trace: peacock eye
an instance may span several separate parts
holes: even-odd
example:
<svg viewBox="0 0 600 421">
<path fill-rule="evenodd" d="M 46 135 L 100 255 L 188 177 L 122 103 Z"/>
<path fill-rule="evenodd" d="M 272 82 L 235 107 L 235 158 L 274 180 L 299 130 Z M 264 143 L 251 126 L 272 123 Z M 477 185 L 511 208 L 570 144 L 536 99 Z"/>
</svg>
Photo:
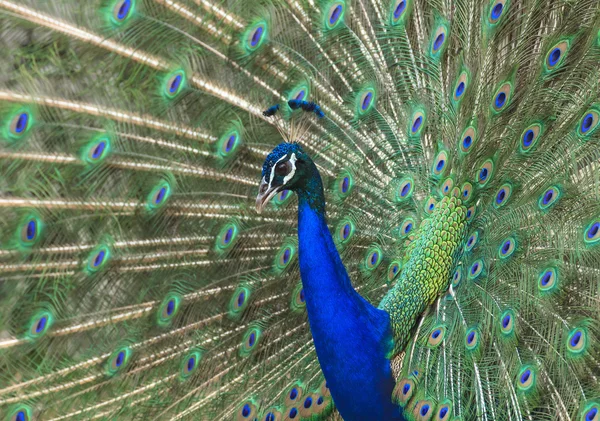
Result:
<svg viewBox="0 0 600 421">
<path fill-rule="evenodd" d="M 276 165 L 275 170 L 275 174 L 279 176 L 285 176 L 291 171 L 292 167 L 291 163 L 288 161 L 284 162 L 281 162 Z"/>
</svg>

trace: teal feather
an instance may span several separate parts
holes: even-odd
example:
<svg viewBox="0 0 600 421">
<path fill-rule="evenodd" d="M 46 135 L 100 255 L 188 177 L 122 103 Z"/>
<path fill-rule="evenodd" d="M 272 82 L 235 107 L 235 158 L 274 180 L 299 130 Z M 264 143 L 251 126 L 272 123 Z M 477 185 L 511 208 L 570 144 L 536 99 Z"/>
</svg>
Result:
<svg viewBox="0 0 600 421">
<path fill-rule="evenodd" d="M 348 0 L 332 1 L 100 0 L 0 1 L 0 209 L 0 420 L 124 419 L 275 420 L 341 419 L 317 358 L 300 273 L 296 194 L 281 192 L 258 214 L 253 210 L 265 156 L 283 140 L 299 142 L 318 167 L 324 186 L 329 229 L 354 288 L 370 303 L 389 314 L 395 347 L 390 362 L 396 384 L 392 398 L 407 419 L 554 420 L 596 420 L 600 418 L 600 82 L 600 8 L 596 0 Z M 316 102 L 326 116 L 321 119 L 285 105 L 290 98 Z M 267 119 L 262 112 L 274 104 L 283 104 L 278 114 Z"/>
</svg>

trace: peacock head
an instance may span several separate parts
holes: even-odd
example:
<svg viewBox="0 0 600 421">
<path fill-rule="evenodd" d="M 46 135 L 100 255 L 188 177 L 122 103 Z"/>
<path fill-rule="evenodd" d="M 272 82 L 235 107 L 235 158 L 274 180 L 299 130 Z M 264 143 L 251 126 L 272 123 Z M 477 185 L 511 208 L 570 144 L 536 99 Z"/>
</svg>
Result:
<svg viewBox="0 0 600 421">
<path fill-rule="evenodd" d="M 303 186 L 308 174 L 314 166 L 309 156 L 304 152 L 299 144 L 295 143 L 281 143 L 268 155 L 263 165 L 262 172 L 262 177 L 256 201 L 256 209 L 259 214 L 266 204 L 282 190 L 288 190 L 295 191 Z"/>
</svg>

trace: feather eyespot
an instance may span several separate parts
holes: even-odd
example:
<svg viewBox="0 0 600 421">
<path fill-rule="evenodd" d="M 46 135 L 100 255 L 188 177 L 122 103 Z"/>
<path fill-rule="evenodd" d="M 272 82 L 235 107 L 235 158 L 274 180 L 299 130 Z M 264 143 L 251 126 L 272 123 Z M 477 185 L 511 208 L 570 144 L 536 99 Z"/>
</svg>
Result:
<svg viewBox="0 0 600 421">
<path fill-rule="evenodd" d="M 500 246 L 498 251 L 500 259 L 505 259 L 511 256 L 514 252 L 516 248 L 516 242 L 513 237 L 508 237 L 510 238 L 505 239 Z"/>
<path fill-rule="evenodd" d="M 171 189 L 171 185 L 166 181 L 162 181 L 151 190 L 147 197 L 146 202 L 146 206 L 149 211 L 155 211 L 163 206 L 168 200 L 172 192 Z"/>
<path fill-rule="evenodd" d="M 471 351 L 476 349 L 478 347 L 479 343 L 479 333 L 476 328 L 471 328 L 467 330 L 465 337 L 465 345 L 467 349 Z"/>
<path fill-rule="evenodd" d="M 335 28 L 343 22 L 345 11 L 345 6 L 344 2 L 340 1 L 336 1 L 331 4 L 326 8 L 325 19 L 325 24 L 326 28 L 330 30 Z"/>
<path fill-rule="evenodd" d="M 474 218 L 476 209 L 475 206 L 472 206 L 467 209 L 466 216 L 467 220 L 470 221 Z"/>
<path fill-rule="evenodd" d="M 538 278 L 538 289 L 543 293 L 547 293 L 552 291 L 556 289 L 558 285 L 558 273 L 556 269 L 552 267 L 543 270 Z"/>
<path fill-rule="evenodd" d="M 183 88 L 185 84 L 186 79 L 185 78 L 185 74 L 181 69 L 167 76 L 164 85 L 164 94 L 169 98 L 174 98 L 180 93 Z"/>
<path fill-rule="evenodd" d="M 552 71 L 560 67 L 568 51 L 570 45 L 569 41 L 565 40 L 551 47 L 545 58 L 545 68 L 547 72 Z"/>
<path fill-rule="evenodd" d="M 517 377 L 517 387 L 522 391 L 528 391 L 532 389 L 535 385 L 536 377 L 536 372 L 532 366 L 524 366 L 520 371 Z"/>
<path fill-rule="evenodd" d="M 241 142 L 240 134 L 237 129 L 230 129 L 219 139 L 216 156 L 223 159 L 227 159 L 233 156 Z"/>
<path fill-rule="evenodd" d="M 344 198 L 348 196 L 351 192 L 354 186 L 354 180 L 351 174 L 347 171 L 342 171 L 338 177 L 337 182 L 337 193 L 340 198 Z"/>
<path fill-rule="evenodd" d="M 122 370 L 126 367 L 128 363 L 131 356 L 131 349 L 128 347 L 121 347 L 111 354 L 107 362 L 107 371 L 109 375 L 113 375 Z"/>
<path fill-rule="evenodd" d="M 380 248 L 376 246 L 373 246 L 367 250 L 365 261 L 365 265 L 366 269 L 370 270 L 374 270 L 378 267 L 382 260 L 382 252 Z"/>
<path fill-rule="evenodd" d="M 592 403 L 587 405 L 585 409 L 583 410 L 581 418 L 582 421 L 600 421 L 600 404 L 598 403 Z"/>
<path fill-rule="evenodd" d="M 15 408 L 8 419 L 8 420 L 13 421 L 30 421 L 32 416 L 31 413 L 32 413 L 31 409 L 27 406 L 23 405 L 20 405 L 16 408 Z"/>
<path fill-rule="evenodd" d="M 246 33 L 244 44 L 245 49 L 249 52 L 252 52 L 258 49 L 263 43 L 266 38 L 268 28 L 266 22 L 260 21 L 250 26 Z"/>
<path fill-rule="evenodd" d="M 339 224 L 335 232 L 336 234 L 335 236 L 338 243 L 342 244 L 346 244 L 353 237 L 355 230 L 354 224 L 351 220 L 347 219 L 343 219 Z"/>
<path fill-rule="evenodd" d="M 493 174 L 494 168 L 494 164 L 492 160 L 488 158 L 481 166 L 478 175 L 478 181 L 479 185 L 483 187 L 484 186 L 491 180 Z"/>
<path fill-rule="evenodd" d="M 40 338 L 47 333 L 54 321 L 53 316 L 49 311 L 44 310 L 35 314 L 32 318 L 30 322 L 28 333 L 29 338 L 34 339 Z"/>
<path fill-rule="evenodd" d="M 464 130 L 461 136 L 459 143 L 460 150 L 464 155 L 470 152 L 476 141 L 476 132 L 474 127 L 470 126 Z"/>
<path fill-rule="evenodd" d="M 447 177 L 444 181 L 440 188 L 442 195 L 448 195 L 451 191 L 454 185 L 454 181 L 451 177 Z"/>
<path fill-rule="evenodd" d="M 165 326 L 169 325 L 178 312 L 181 302 L 181 297 L 177 294 L 172 293 L 167 295 L 163 300 L 160 305 L 158 311 L 158 324 L 161 326 Z"/>
<path fill-rule="evenodd" d="M 220 250 L 225 250 L 231 248 L 236 242 L 238 237 L 239 231 L 238 225 L 232 222 L 224 225 L 217 236 L 217 248 Z"/>
<path fill-rule="evenodd" d="M 28 110 L 21 109 L 13 115 L 8 124 L 8 134 L 10 138 L 17 139 L 21 138 L 28 132 L 32 125 L 32 119 L 31 114 Z"/>
<path fill-rule="evenodd" d="M 395 195 L 396 201 L 403 201 L 407 199 L 412 195 L 414 187 L 414 183 L 412 177 L 407 177 L 403 179 L 398 183 L 398 188 Z"/>
<path fill-rule="evenodd" d="M 493 203 L 496 208 L 499 208 L 507 203 L 512 193 L 512 187 L 508 184 L 503 184 L 499 189 L 496 195 Z"/>
<path fill-rule="evenodd" d="M 435 197 L 431 196 L 425 203 L 424 208 L 425 212 L 429 214 L 430 214 L 434 211 L 436 204 L 436 202 Z"/>
<path fill-rule="evenodd" d="M 472 264 L 469 270 L 469 279 L 473 280 L 478 278 L 482 273 L 484 268 L 484 264 L 482 260 L 480 259 L 479 259 L 472 263 Z"/>
<path fill-rule="evenodd" d="M 490 10 L 489 18 L 489 22 L 492 24 L 496 24 L 500 19 L 504 13 L 506 2 L 506 0 L 497 0 L 492 3 Z"/>
<path fill-rule="evenodd" d="M 201 354 L 199 350 L 194 350 L 187 354 L 183 359 L 181 363 L 180 376 L 181 380 L 185 380 L 192 376 L 199 368 L 199 362 L 201 358 Z"/>
<path fill-rule="evenodd" d="M 600 111 L 595 109 L 591 109 L 586 111 L 582 117 L 579 124 L 578 129 L 579 135 L 585 137 L 589 136 L 593 131 L 595 131 L 598 126 L 600 119 Z"/>
<path fill-rule="evenodd" d="M 431 55 L 436 56 L 442 51 L 445 44 L 446 39 L 447 35 L 447 30 L 444 25 L 440 25 L 435 32 L 432 38 L 431 45 Z"/>
<path fill-rule="evenodd" d="M 460 284 L 462 277 L 462 272 L 460 267 L 457 267 L 453 275 L 452 280 L 452 286 L 453 288 L 457 288 Z"/>
<path fill-rule="evenodd" d="M 433 407 L 433 403 L 427 400 L 423 400 L 418 402 L 412 412 L 415 420 L 420 421 L 428 421 L 432 418 L 434 414 Z"/>
<path fill-rule="evenodd" d="M 532 150 L 536 144 L 540 136 L 542 131 L 542 127 L 540 123 L 534 123 L 525 129 L 521 135 L 520 150 L 522 153 L 526 153 Z"/>
<path fill-rule="evenodd" d="M 465 248 L 466 251 L 470 251 L 474 248 L 478 241 L 479 237 L 479 232 L 477 231 L 475 231 L 468 239 L 466 243 Z"/>
<path fill-rule="evenodd" d="M 388 281 L 391 282 L 395 279 L 400 272 L 402 266 L 400 262 L 396 261 L 394 261 L 389 265 L 388 270 Z"/>
<path fill-rule="evenodd" d="M 442 325 L 438 325 L 433 328 L 430 333 L 427 342 L 428 347 L 432 348 L 436 348 L 442 343 L 444 338 L 446 334 L 446 327 Z"/>
<path fill-rule="evenodd" d="M 467 72 L 463 71 L 460 75 L 456 82 L 452 98 L 454 102 L 458 102 L 462 99 L 465 92 L 468 86 L 469 80 Z"/>
<path fill-rule="evenodd" d="M 397 25 L 403 22 L 406 14 L 407 9 L 408 5 L 408 0 L 394 0 L 391 5 L 390 14 L 390 20 L 392 25 Z"/>
<path fill-rule="evenodd" d="M 512 310 L 507 310 L 500 316 L 500 329 L 501 333 L 507 336 L 513 334 L 515 325 L 514 314 Z"/>
<path fill-rule="evenodd" d="M 471 199 L 473 190 L 472 184 L 469 182 L 465 182 L 462 187 L 461 190 L 461 199 L 463 203 L 467 202 Z"/>
<path fill-rule="evenodd" d="M 90 143 L 87 149 L 87 153 L 85 154 L 84 159 L 87 163 L 91 164 L 95 164 L 102 161 L 109 153 L 111 144 L 110 143 L 110 137 L 102 136 Z"/>
<path fill-rule="evenodd" d="M 413 115 L 411 120 L 409 124 L 409 132 L 411 136 L 418 136 L 421 132 L 423 129 L 425 120 L 425 116 L 424 112 L 420 111 L 416 111 Z"/>
<path fill-rule="evenodd" d="M 290 264 L 294 257 L 296 253 L 295 247 L 289 244 L 285 244 L 279 251 L 276 258 L 276 267 L 278 270 L 282 270 L 286 268 Z"/>
<path fill-rule="evenodd" d="M 415 387 L 415 383 L 413 379 L 405 378 L 397 383 L 394 394 L 398 400 L 401 406 L 405 406 L 413 395 Z"/>
<path fill-rule="evenodd" d="M 240 356 L 247 356 L 251 354 L 255 350 L 257 346 L 260 341 L 262 335 L 262 331 L 257 327 L 250 327 L 246 332 L 242 340 L 240 351 Z"/>
<path fill-rule="evenodd" d="M 577 328 L 571 331 L 567 339 L 567 349 L 571 354 L 575 355 L 579 355 L 583 353 L 587 347 L 587 331 L 581 328 Z"/>
<path fill-rule="evenodd" d="M 357 103 L 359 115 L 365 114 L 367 112 L 374 106 L 375 98 L 375 94 L 374 89 L 370 88 L 362 92 L 358 97 L 358 103 Z"/>
<path fill-rule="evenodd" d="M 252 420 L 256 421 L 257 413 L 258 411 L 255 404 L 251 401 L 246 401 L 241 404 L 237 412 L 236 420 L 239 421 L 248 420 Z"/>
<path fill-rule="evenodd" d="M 510 82 L 506 82 L 496 91 L 492 105 L 492 109 L 496 112 L 501 112 L 510 102 L 512 91 L 512 86 Z"/>
<path fill-rule="evenodd" d="M 596 220 L 589 224 L 586 229 L 584 235 L 584 240 L 586 244 L 594 244 L 600 242 L 600 220 Z"/>
<path fill-rule="evenodd" d="M 100 245 L 93 250 L 88 256 L 86 270 L 87 268 L 88 273 L 93 273 L 99 271 L 105 267 L 110 259 L 111 255 L 111 252 L 108 246 L 104 245 Z"/>
<path fill-rule="evenodd" d="M 112 13 L 113 22 L 116 24 L 120 24 L 126 21 L 133 13 L 135 5 L 135 0 L 120 0 L 115 2 Z"/>
<path fill-rule="evenodd" d="M 42 221 L 35 215 L 27 215 L 22 221 L 18 230 L 19 241 L 22 246 L 26 248 L 31 247 L 38 242 L 40 238 L 40 234 L 43 227 Z"/>
<path fill-rule="evenodd" d="M 449 401 L 443 401 L 438 407 L 436 412 L 435 421 L 447 421 L 450 419 L 452 412 L 452 403 Z"/>
<path fill-rule="evenodd" d="M 432 172 L 434 176 L 438 177 L 442 175 L 445 170 L 447 166 L 448 159 L 448 155 L 446 151 L 440 151 L 434 160 L 432 167 Z"/>
<path fill-rule="evenodd" d="M 543 210 L 547 210 L 557 202 L 561 195 L 561 189 L 557 186 L 551 186 L 544 191 L 538 200 L 538 204 L 539 208 Z"/>
</svg>

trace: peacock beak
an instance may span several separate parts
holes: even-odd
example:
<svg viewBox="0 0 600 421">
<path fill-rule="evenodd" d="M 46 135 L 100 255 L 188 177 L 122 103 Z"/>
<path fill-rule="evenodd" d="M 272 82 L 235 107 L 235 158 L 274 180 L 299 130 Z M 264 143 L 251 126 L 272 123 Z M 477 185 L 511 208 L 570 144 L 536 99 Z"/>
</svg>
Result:
<svg viewBox="0 0 600 421">
<path fill-rule="evenodd" d="M 280 186 L 275 186 L 271 187 L 263 178 L 259 187 L 259 192 L 256 199 L 256 207 L 257 213 L 261 213 L 264 207 L 280 190 Z"/>
</svg>

